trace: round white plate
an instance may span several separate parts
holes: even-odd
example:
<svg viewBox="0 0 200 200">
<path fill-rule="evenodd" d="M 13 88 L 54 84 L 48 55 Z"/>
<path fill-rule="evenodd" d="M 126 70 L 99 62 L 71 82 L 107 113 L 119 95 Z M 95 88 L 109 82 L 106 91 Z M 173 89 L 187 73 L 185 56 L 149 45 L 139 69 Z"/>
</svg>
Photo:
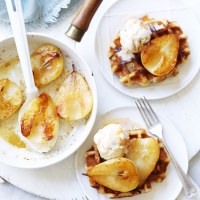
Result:
<svg viewBox="0 0 200 200">
<path fill-rule="evenodd" d="M 139 127 L 145 127 L 145 126 L 136 107 L 120 107 L 122 108 L 117 108 L 106 113 L 102 115 L 97 119 L 92 131 L 87 140 L 78 151 L 75 158 L 75 167 L 78 180 L 85 194 L 89 199 L 94 200 L 108 200 L 108 198 L 98 193 L 97 190 L 91 187 L 88 180 L 88 177 L 81 174 L 86 172 L 85 167 L 85 152 L 90 149 L 93 144 L 93 137 L 96 132 L 106 124 L 111 123 L 121 123 L 125 126 L 132 127 L 130 126 Z M 182 186 L 177 174 L 171 162 L 167 169 L 167 175 L 162 183 L 153 183 L 153 188 L 151 192 L 135 196 L 134 195 L 134 200 L 151 200 L 149 199 L 158 200 L 173 200 L 177 197 L 181 190 Z M 183 139 L 173 124 L 165 117 L 159 114 L 158 116 L 163 124 L 164 130 L 164 136 L 166 141 L 173 153 L 178 162 L 185 172 L 187 172 L 188 166 L 188 159 L 186 147 Z M 129 199 L 128 197 L 123 199 Z"/>
<path fill-rule="evenodd" d="M 180 0 L 168 0 L 164 1 L 156 0 L 138 0 L 140 1 L 132 0 L 119 0 L 108 9 L 102 17 L 96 32 L 95 43 L 95 47 L 96 57 L 98 61 L 98 66 L 100 70 L 111 85 L 121 92 L 132 97 L 138 98 L 144 96 L 149 99 L 159 99 L 167 97 L 171 95 L 175 94 L 187 86 L 193 79 L 197 73 L 200 67 L 200 55 L 199 51 L 200 37 L 200 26 L 199 22 L 193 12 Z M 111 69 L 108 57 L 108 50 L 111 43 L 116 35 L 120 30 L 123 26 L 124 20 L 127 16 L 142 16 L 144 15 L 147 14 L 151 17 L 158 19 L 167 19 L 172 21 L 176 21 L 182 28 L 185 34 L 188 35 L 188 40 L 191 51 L 191 54 L 186 62 L 180 66 L 179 74 L 175 77 L 168 78 L 168 79 L 160 83 L 152 84 L 147 87 L 138 86 L 128 87 L 121 84 L 118 77 L 113 75 Z"/>
<path fill-rule="evenodd" d="M 61 51 L 64 59 L 64 63 L 65 67 L 69 70 L 71 69 L 72 63 L 74 63 L 76 70 L 81 72 L 85 78 L 91 90 L 93 97 L 93 108 L 91 113 L 89 117 L 86 122 L 82 120 L 74 123 L 74 128 L 67 135 L 67 122 L 62 121 L 61 125 L 65 128 L 60 129 L 58 139 L 53 149 L 47 153 L 37 153 L 29 149 L 25 148 L 20 149 L 13 146 L 6 142 L 0 137 L 0 162 L 16 167 L 25 168 L 36 168 L 48 166 L 56 163 L 66 158 L 76 151 L 82 144 L 85 141 L 91 130 L 95 121 L 97 110 L 97 95 L 95 81 L 91 71 L 87 64 L 68 46 L 51 37 L 41 34 L 30 33 L 32 34 L 28 34 L 28 39 L 30 54 L 43 44 L 52 44 L 58 47 Z M 7 61 L 17 56 L 17 54 L 13 37 L 10 37 L 0 42 L 0 48 L 1 52 L 0 57 L 0 66 Z M 18 71 L 12 72 L 5 75 L 0 74 L 0 78 L 9 78 L 17 84 L 19 84 L 23 78 L 20 70 L 20 66 L 17 67 Z M 52 82 L 52 84 L 47 86 L 48 87 L 47 91 L 52 97 L 56 95 L 55 91 L 53 95 L 51 92 L 51 87 L 55 86 L 55 82 Z M 6 127 L 5 120 L 4 123 Z M 17 116 L 17 112 L 15 115 Z M 44 88 L 40 89 L 43 90 Z"/>
</svg>

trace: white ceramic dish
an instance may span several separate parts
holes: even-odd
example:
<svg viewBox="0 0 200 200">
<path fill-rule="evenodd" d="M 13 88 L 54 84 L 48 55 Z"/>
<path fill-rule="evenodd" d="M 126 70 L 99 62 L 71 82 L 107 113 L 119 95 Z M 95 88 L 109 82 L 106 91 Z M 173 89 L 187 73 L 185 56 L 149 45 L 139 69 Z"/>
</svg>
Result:
<svg viewBox="0 0 200 200">
<path fill-rule="evenodd" d="M 86 172 L 85 167 L 85 152 L 94 144 L 93 139 L 94 134 L 101 128 L 106 124 L 111 123 L 121 123 L 125 126 L 131 127 L 133 126 L 138 127 L 145 127 L 145 126 L 136 107 L 121 107 L 107 112 L 99 117 L 98 117 L 91 133 L 87 140 L 81 148 L 77 151 L 75 161 L 75 167 L 78 180 L 85 194 L 89 199 L 94 200 L 107 200 L 110 199 L 100 194 L 93 188 L 89 184 L 88 177 L 81 174 Z M 134 196 L 134 200 L 147 200 L 151 199 L 156 200 L 173 200 L 177 197 L 181 190 L 182 186 L 177 174 L 171 162 L 167 169 L 167 175 L 165 180 L 161 183 L 154 183 L 152 191 L 148 193 Z M 174 154 L 175 157 L 185 172 L 187 172 L 188 166 L 188 158 L 187 153 L 186 146 L 182 137 L 177 130 L 173 124 L 167 118 L 162 115 L 158 114 L 159 117 L 164 126 L 164 136 L 167 143 Z M 123 198 L 124 200 L 127 199 L 128 200 L 130 198 Z M 121 198 L 117 200 L 122 200 Z"/>
<path fill-rule="evenodd" d="M 138 98 L 144 96 L 149 99 L 159 99 L 167 97 L 171 95 L 175 94 L 187 86 L 193 79 L 199 70 L 200 66 L 200 55 L 198 50 L 200 42 L 200 28 L 199 21 L 191 10 L 180 0 L 167 0 L 161 3 L 160 4 L 160 0 L 142 0 L 138 1 L 132 0 L 125 0 L 121 1 L 118 1 L 111 6 L 104 14 L 101 19 L 96 33 L 95 42 L 95 46 L 96 58 L 98 61 L 98 66 L 100 70 L 112 86 L 121 92 L 132 97 Z M 118 32 L 122 27 L 124 23 L 124 19 L 128 16 L 141 16 L 147 14 L 151 17 L 158 19 L 165 19 L 177 21 L 182 28 L 184 32 L 188 37 L 189 45 L 191 50 L 191 54 L 188 59 L 180 68 L 180 73 L 175 77 L 169 78 L 162 82 L 157 84 L 153 84 L 147 87 L 138 86 L 128 87 L 121 84 L 117 76 L 113 76 L 110 65 L 108 57 L 108 50 L 111 43 Z M 190 27 L 195 27 L 195 32 L 194 29 Z"/>
<path fill-rule="evenodd" d="M 70 128 L 68 135 L 65 131 L 59 131 L 59 135 L 58 140 L 54 148 L 50 152 L 41 154 L 33 151 L 27 148 L 17 148 L 13 146 L 6 142 L 0 137 L 0 162 L 13 166 L 21 168 L 38 168 L 48 166 L 56 163 L 66 158 L 76 151 L 86 139 L 90 132 L 95 121 L 97 109 L 97 97 L 95 81 L 91 71 L 87 64 L 68 46 L 51 37 L 42 34 L 28 33 L 28 38 L 30 53 L 37 49 L 40 45 L 45 44 L 52 44 L 58 47 L 61 51 L 64 59 L 65 66 L 69 71 L 73 61 L 77 70 L 81 72 L 85 78 L 92 92 L 93 98 L 93 108 L 91 113 L 89 117 L 86 122 L 82 120 L 73 124 L 73 129 Z M 17 54 L 13 37 L 10 37 L 0 42 L 0 66 L 7 61 L 17 56 Z M 19 84 L 23 78 L 21 72 L 19 64 L 14 71 L 8 72 L 8 78 Z M 67 126 L 61 130 L 69 129 L 67 123 L 63 122 L 61 126 Z M 7 76 L 3 73 L 1 73 L 0 78 L 3 78 Z M 46 91 L 53 95 L 51 92 L 51 88 L 47 88 Z M 55 83 L 54 81 L 50 87 L 54 87 Z M 7 125 L 5 121 L 3 125 Z M 14 114 L 17 116 L 18 113 Z"/>
</svg>

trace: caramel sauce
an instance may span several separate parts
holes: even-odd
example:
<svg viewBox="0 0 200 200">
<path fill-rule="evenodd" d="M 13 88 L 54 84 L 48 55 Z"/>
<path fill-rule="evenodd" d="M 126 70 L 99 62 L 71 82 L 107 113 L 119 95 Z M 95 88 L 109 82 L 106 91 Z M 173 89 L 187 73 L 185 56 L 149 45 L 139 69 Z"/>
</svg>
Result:
<svg viewBox="0 0 200 200">
<path fill-rule="evenodd" d="M 145 76 L 146 76 L 150 73 L 143 67 L 140 67 L 144 65 L 142 65 L 140 53 L 133 53 L 133 57 L 129 60 L 122 60 L 122 58 L 117 56 L 117 64 L 120 72 L 122 70 L 127 72 L 128 73 L 132 73 L 130 72 L 135 71 L 135 79 L 140 79 L 141 74 Z M 116 46 L 114 46 L 116 47 L 112 50 L 116 53 L 121 51 L 122 49 L 122 47 L 120 41 L 120 37 L 118 37 L 114 42 Z M 128 67 L 129 65 L 133 67 Z M 140 69 L 137 68 L 139 67 Z"/>
<path fill-rule="evenodd" d="M 11 67 L 12 69 L 14 65 L 15 67 L 19 62 L 19 58 L 18 57 L 14 57 L 14 58 L 9 59 L 9 61 L 5 62 L 1 60 L 0 63 L 0 72 L 3 73 L 7 72 L 11 70 Z"/>
<path fill-rule="evenodd" d="M 114 48 L 114 52 L 116 52 L 116 53 L 121 51 L 122 49 L 122 47 L 115 46 L 117 47 Z"/>
<path fill-rule="evenodd" d="M 2 130 L 0 128 L 0 136 L 3 140 L 12 145 L 18 148 L 26 148 L 26 144 L 22 141 L 12 128 L 6 128 Z"/>
</svg>

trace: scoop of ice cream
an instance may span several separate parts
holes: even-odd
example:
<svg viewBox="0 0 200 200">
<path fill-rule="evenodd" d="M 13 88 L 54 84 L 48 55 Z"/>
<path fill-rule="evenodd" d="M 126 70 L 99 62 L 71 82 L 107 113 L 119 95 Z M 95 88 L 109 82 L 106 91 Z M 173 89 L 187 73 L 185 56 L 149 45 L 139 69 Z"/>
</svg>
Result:
<svg viewBox="0 0 200 200">
<path fill-rule="evenodd" d="M 129 136 L 128 132 L 123 130 L 122 126 L 118 124 L 110 124 L 101 129 L 96 133 L 94 137 L 94 141 L 96 145 L 101 157 L 106 160 L 114 158 L 122 157 L 126 152 L 128 147 Z"/>
<path fill-rule="evenodd" d="M 137 18 L 131 18 L 126 22 L 124 26 L 120 32 L 120 40 L 122 47 L 125 51 L 133 53 L 137 53 L 141 52 L 143 45 L 150 41 L 151 35 L 150 27 L 141 20 Z"/>
</svg>

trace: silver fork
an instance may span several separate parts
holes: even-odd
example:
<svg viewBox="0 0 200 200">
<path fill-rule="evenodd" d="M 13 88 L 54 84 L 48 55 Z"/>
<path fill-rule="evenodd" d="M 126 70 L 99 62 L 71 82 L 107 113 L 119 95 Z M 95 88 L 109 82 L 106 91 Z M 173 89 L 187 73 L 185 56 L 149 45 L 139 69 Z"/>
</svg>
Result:
<svg viewBox="0 0 200 200">
<path fill-rule="evenodd" d="M 143 119 L 148 130 L 148 133 L 154 137 L 157 138 L 163 143 L 166 150 L 171 159 L 178 174 L 182 183 L 184 191 L 187 197 L 193 197 L 197 195 L 197 191 L 190 178 L 182 169 L 176 160 L 166 143 L 163 138 L 162 127 L 162 125 L 155 112 L 150 105 L 146 98 L 144 97 L 145 98 L 141 98 L 136 101 L 135 102 L 138 109 Z"/>
</svg>

